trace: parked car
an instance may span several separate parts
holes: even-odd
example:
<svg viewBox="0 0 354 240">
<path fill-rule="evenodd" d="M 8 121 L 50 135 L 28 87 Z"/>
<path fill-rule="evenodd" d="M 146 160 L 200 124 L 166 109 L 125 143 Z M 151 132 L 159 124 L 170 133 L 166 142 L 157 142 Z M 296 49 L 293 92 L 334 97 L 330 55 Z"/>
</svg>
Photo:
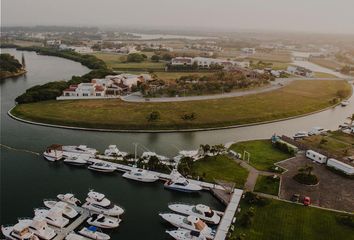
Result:
<svg viewBox="0 0 354 240">
<path fill-rule="evenodd" d="M 311 200 L 310 197 L 306 197 L 308 196 L 304 197 L 303 202 L 304 206 L 309 206 L 311 204 Z"/>
<path fill-rule="evenodd" d="M 327 133 L 328 131 L 328 130 L 321 127 L 314 127 L 308 134 L 309 136 L 314 135 L 323 135 Z"/>
<path fill-rule="evenodd" d="M 300 131 L 296 133 L 293 137 L 295 139 L 299 139 L 303 138 L 308 137 L 308 133 L 304 131 Z"/>
<path fill-rule="evenodd" d="M 296 202 L 298 202 L 300 198 L 300 195 L 298 194 L 293 194 L 291 198 L 291 201 Z"/>
</svg>

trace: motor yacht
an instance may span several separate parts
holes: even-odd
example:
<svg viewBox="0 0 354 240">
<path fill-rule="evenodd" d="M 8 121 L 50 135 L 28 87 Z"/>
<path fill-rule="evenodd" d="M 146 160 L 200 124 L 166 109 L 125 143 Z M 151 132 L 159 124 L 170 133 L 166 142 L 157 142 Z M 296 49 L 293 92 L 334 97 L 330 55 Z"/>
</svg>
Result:
<svg viewBox="0 0 354 240">
<path fill-rule="evenodd" d="M 50 209 L 51 209 L 55 207 L 59 208 L 63 210 L 63 215 L 71 219 L 75 218 L 78 214 L 78 213 L 74 208 L 70 206 L 66 203 L 61 201 L 49 200 L 44 200 L 44 205 Z"/>
<path fill-rule="evenodd" d="M 204 222 L 197 217 L 193 216 L 185 216 L 177 214 L 170 213 L 166 213 L 164 214 L 159 214 L 163 219 L 170 223 L 174 226 L 179 228 L 183 228 L 188 230 L 195 231 L 202 233 L 205 237 L 209 238 L 213 238 L 216 232 L 212 229 Z"/>
<path fill-rule="evenodd" d="M 86 202 L 82 207 L 90 210 L 95 212 L 105 214 L 111 216 L 118 216 L 124 213 L 124 209 L 114 204 L 109 200 L 104 196 L 106 195 L 91 190 L 88 194 L 87 199 L 86 197 Z"/>
<path fill-rule="evenodd" d="M 101 232 L 98 228 L 94 226 L 89 226 L 91 227 L 85 227 L 80 230 L 79 233 L 80 234 L 91 239 L 98 240 L 109 240 L 110 238 L 110 236 L 106 234 Z"/>
<path fill-rule="evenodd" d="M 142 182 L 154 182 L 158 180 L 159 178 L 155 175 L 145 170 L 137 168 L 135 168 L 130 171 L 127 172 L 122 175 L 125 178 L 130 179 Z"/>
<path fill-rule="evenodd" d="M 222 215 L 221 213 L 213 210 L 208 206 L 201 204 L 194 205 L 182 204 L 170 204 L 169 203 L 168 208 L 175 212 L 177 212 L 186 215 L 190 215 L 198 217 L 204 221 L 211 224 L 219 224 L 219 223 L 221 219 L 220 215 Z"/>
<path fill-rule="evenodd" d="M 349 101 L 347 100 L 345 100 L 341 102 L 341 106 L 343 106 L 344 107 L 349 105 Z"/>
<path fill-rule="evenodd" d="M 20 222 L 13 226 L 1 226 L 1 230 L 6 239 L 15 240 L 39 240 L 39 239 L 34 233 L 30 231 L 28 223 Z"/>
<path fill-rule="evenodd" d="M 74 156 L 69 156 L 66 158 L 64 160 L 65 163 L 77 166 L 83 166 L 87 164 L 89 159 L 89 156 L 87 155 L 72 155 Z"/>
<path fill-rule="evenodd" d="M 88 169 L 95 171 L 104 172 L 113 172 L 117 169 L 116 168 L 109 164 L 104 162 L 97 162 L 93 164 L 88 167 Z"/>
<path fill-rule="evenodd" d="M 43 217 L 47 223 L 51 225 L 56 227 L 61 228 L 65 227 L 69 222 L 69 219 L 63 217 L 63 209 L 57 208 L 58 207 L 53 207 L 53 208 L 49 210 L 45 209 L 36 209 L 34 210 L 35 214 L 35 216 Z"/>
<path fill-rule="evenodd" d="M 64 194 L 59 194 L 58 193 L 57 198 L 62 201 L 76 206 L 80 204 L 81 202 L 81 201 L 73 196 L 75 195 L 71 193 L 68 193 Z"/>
<path fill-rule="evenodd" d="M 114 157 L 123 157 L 128 155 L 128 153 L 126 152 L 122 152 L 118 149 L 116 145 L 110 145 L 109 144 L 108 149 L 105 150 L 104 154 L 105 156 Z"/>
<path fill-rule="evenodd" d="M 80 145 L 78 146 L 62 146 L 62 150 L 66 152 L 77 153 L 93 155 L 93 156 L 97 154 L 98 152 L 97 150 L 93 148 L 89 148 L 85 145 Z"/>
<path fill-rule="evenodd" d="M 88 224 L 98 227 L 103 228 L 114 228 L 118 227 L 120 222 L 121 222 L 121 219 L 112 217 L 106 216 L 102 214 L 92 214 L 92 215 L 87 221 Z"/>
<path fill-rule="evenodd" d="M 52 239 L 57 235 L 54 230 L 55 229 L 50 228 L 47 223 L 43 217 L 36 216 L 32 219 L 20 219 L 19 222 L 21 222 L 25 224 L 28 224 L 30 232 L 31 231 L 32 232 L 41 239 L 47 240 L 51 240 Z"/>
<path fill-rule="evenodd" d="M 296 133 L 293 137 L 295 139 L 299 139 L 304 138 L 309 136 L 308 133 L 309 132 L 304 131 L 300 131 Z"/>
<path fill-rule="evenodd" d="M 83 236 L 77 234 L 73 232 L 71 233 L 69 233 L 65 238 L 65 240 L 88 240 L 91 238 L 87 238 Z"/>
<path fill-rule="evenodd" d="M 207 238 L 201 233 L 197 231 L 192 231 L 180 228 L 179 229 L 170 231 L 166 231 L 171 237 L 177 240 L 208 240 L 213 238 Z"/>
<path fill-rule="evenodd" d="M 49 161 L 56 161 L 60 160 L 64 157 L 63 154 L 62 146 L 57 144 L 52 144 L 54 145 L 49 146 L 43 154 L 44 158 Z"/>
<path fill-rule="evenodd" d="M 166 188 L 179 191 L 186 192 L 196 192 L 202 190 L 202 187 L 199 185 L 191 183 L 179 173 L 175 170 L 173 170 L 170 175 L 170 180 L 165 183 L 164 186 Z"/>
</svg>

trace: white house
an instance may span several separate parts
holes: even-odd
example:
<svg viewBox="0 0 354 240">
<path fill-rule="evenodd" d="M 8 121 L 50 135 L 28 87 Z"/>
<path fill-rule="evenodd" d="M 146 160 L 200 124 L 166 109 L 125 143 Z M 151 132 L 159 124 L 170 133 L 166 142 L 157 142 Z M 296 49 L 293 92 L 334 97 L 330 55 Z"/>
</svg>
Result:
<svg viewBox="0 0 354 240">
<path fill-rule="evenodd" d="M 319 153 L 312 150 L 307 150 L 306 153 L 306 157 L 316 162 L 321 163 L 326 163 L 327 159 L 327 157 Z"/>
<path fill-rule="evenodd" d="M 327 166 L 332 167 L 345 173 L 346 174 L 350 175 L 354 175 L 354 167 L 350 165 L 345 163 L 332 158 L 329 158 L 327 162 Z"/>
<path fill-rule="evenodd" d="M 236 61 L 221 59 L 212 58 L 200 57 L 193 57 L 195 58 L 187 57 L 176 57 L 171 60 L 171 65 L 178 66 L 190 66 L 194 64 L 197 64 L 199 68 L 210 68 L 212 64 L 216 64 L 225 67 L 233 66 L 237 66 L 246 68 L 249 67 L 249 62 L 245 61 Z"/>
<path fill-rule="evenodd" d="M 303 67 L 295 66 L 288 66 L 287 71 L 287 72 L 291 74 L 298 75 L 306 77 L 313 77 L 314 75 L 314 73 L 310 70 Z"/>
<path fill-rule="evenodd" d="M 256 49 L 254 48 L 242 48 L 241 51 L 243 54 L 250 55 L 254 55 L 256 53 Z"/>
</svg>

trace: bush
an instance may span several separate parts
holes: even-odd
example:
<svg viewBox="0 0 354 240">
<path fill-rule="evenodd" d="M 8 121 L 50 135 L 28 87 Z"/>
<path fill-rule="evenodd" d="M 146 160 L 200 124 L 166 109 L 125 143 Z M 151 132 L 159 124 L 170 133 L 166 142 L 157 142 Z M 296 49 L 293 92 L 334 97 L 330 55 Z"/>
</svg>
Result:
<svg viewBox="0 0 354 240">
<path fill-rule="evenodd" d="M 158 111 L 154 111 L 152 112 L 147 116 L 147 120 L 150 121 L 156 121 L 160 119 L 160 113 Z"/>
<path fill-rule="evenodd" d="M 142 54 L 138 53 L 130 53 L 132 54 L 128 54 L 127 58 L 127 62 L 135 62 L 139 63 L 145 60 L 144 56 Z"/>
<path fill-rule="evenodd" d="M 287 144 L 285 142 L 279 141 L 277 141 L 273 143 L 273 146 L 278 149 L 286 153 L 293 155 L 295 154 L 295 150 Z"/>
<path fill-rule="evenodd" d="M 190 121 L 195 120 L 196 116 L 197 115 L 193 112 L 189 114 L 187 114 L 187 113 L 182 115 L 181 118 L 184 120 L 189 120 Z"/>
<path fill-rule="evenodd" d="M 354 216 L 348 215 L 340 215 L 338 216 L 337 217 L 337 222 L 341 224 L 345 225 L 349 227 L 354 228 Z"/>
<path fill-rule="evenodd" d="M 269 199 L 264 198 L 257 195 L 251 192 L 246 192 L 244 197 L 245 201 L 249 204 L 253 204 L 259 206 L 264 206 L 270 203 Z"/>
<path fill-rule="evenodd" d="M 297 174 L 292 178 L 296 181 L 302 184 L 309 185 L 314 185 L 318 183 L 318 180 L 316 175 L 304 173 L 299 173 Z"/>
<path fill-rule="evenodd" d="M 158 55 L 154 55 L 151 57 L 151 61 L 155 62 L 159 62 L 160 60 L 160 56 Z"/>
</svg>

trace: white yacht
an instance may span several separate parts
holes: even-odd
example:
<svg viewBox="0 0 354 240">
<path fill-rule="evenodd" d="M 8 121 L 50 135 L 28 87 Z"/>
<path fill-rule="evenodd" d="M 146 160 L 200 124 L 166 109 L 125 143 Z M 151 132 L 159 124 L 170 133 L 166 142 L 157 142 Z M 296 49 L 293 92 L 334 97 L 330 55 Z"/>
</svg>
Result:
<svg viewBox="0 0 354 240">
<path fill-rule="evenodd" d="M 7 238 L 5 239 L 16 240 L 39 240 L 39 239 L 34 233 L 30 231 L 28 223 L 20 222 L 13 226 L 1 226 L 1 228 L 3 235 Z"/>
<path fill-rule="evenodd" d="M 82 153 L 91 155 L 95 155 L 99 152 L 97 150 L 93 148 L 89 148 L 85 145 L 80 145 L 78 146 L 62 146 L 62 150 L 66 152 L 77 153 Z"/>
<path fill-rule="evenodd" d="M 193 216 L 185 216 L 177 214 L 167 213 L 163 214 L 159 214 L 162 218 L 170 223 L 174 226 L 179 228 L 183 228 L 188 230 L 195 231 L 202 233 L 205 237 L 209 238 L 213 238 L 215 234 L 215 230 L 212 229 L 204 222 L 197 217 Z"/>
<path fill-rule="evenodd" d="M 341 102 L 341 106 L 343 106 L 344 107 L 349 105 L 349 101 L 347 100 L 345 100 Z"/>
<path fill-rule="evenodd" d="M 199 185 L 191 183 L 179 173 L 174 169 L 171 173 L 171 175 L 170 173 L 171 179 L 164 184 L 165 188 L 185 192 L 196 192 L 202 190 L 202 187 Z"/>
<path fill-rule="evenodd" d="M 52 144 L 54 145 L 49 146 L 43 154 L 44 158 L 48 160 L 49 161 L 56 161 L 60 160 L 64 157 L 63 154 L 62 146 L 57 144 Z"/>
<path fill-rule="evenodd" d="M 304 138 L 309 136 L 308 133 L 309 132 L 304 131 L 300 131 L 296 133 L 293 137 L 295 139 L 299 139 Z"/>
<path fill-rule="evenodd" d="M 78 154 L 78 155 L 69 156 L 66 158 L 64 160 L 65 163 L 78 166 L 83 166 L 87 164 L 89 159 L 89 156 L 87 155 L 82 155 Z"/>
<path fill-rule="evenodd" d="M 121 222 L 121 219 L 112 217 L 106 216 L 102 214 L 92 214 L 90 218 L 87 221 L 88 224 L 98 227 L 103 228 L 114 228 L 118 227 L 120 222 Z"/>
<path fill-rule="evenodd" d="M 108 163 L 102 162 L 97 162 L 93 164 L 88 167 L 88 169 L 95 171 L 104 172 L 113 172 L 117 169 Z"/>
<path fill-rule="evenodd" d="M 48 240 L 49 240 L 53 239 L 56 235 L 54 229 L 50 228 L 47 223 L 43 217 L 36 216 L 32 219 L 21 219 L 18 221 L 29 225 L 29 230 L 32 232 L 41 239 Z"/>
<path fill-rule="evenodd" d="M 51 225 L 56 227 L 61 228 L 65 227 L 69 222 L 69 219 L 63 217 L 63 210 L 59 208 L 55 207 L 53 207 L 53 208 L 49 210 L 45 209 L 36 209 L 34 210 L 35 214 L 35 216 L 43 217 L 47 223 Z"/>
<path fill-rule="evenodd" d="M 87 238 L 83 236 L 79 235 L 74 232 L 72 232 L 68 234 L 65 238 L 65 240 L 88 240 L 91 238 Z"/>
<path fill-rule="evenodd" d="M 86 202 L 82 207 L 90 210 L 95 212 L 105 214 L 111 216 L 118 216 L 124 213 L 124 209 L 114 204 L 109 200 L 105 197 L 105 195 L 94 191 L 90 191 L 86 199 Z"/>
<path fill-rule="evenodd" d="M 213 210 L 208 206 L 201 204 L 194 205 L 182 204 L 170 204 L 169 203 L 168 208 L 175 212 L 177 212 L 186 215 L 190 215 L 198 217 L 204 221 L 211 224 L 219 224 L 221 217 L 220 218 L 221 213 Z"/>
<path fill-rule="evenodd" d="M 51 209 L 55 207 L 59 208 L 63 210 L 63 215 L 71 219 L 75 218 L 78 214 L 78 213 L 74 208 L 70 206 L 66 203 L 61 201 L 49 200 L 44 200 L 43 202 L 45 206 Z"/>
<path fill-rule="evenodd" d="M 201 233 L 197 231 L 192 231 L 180 228 L 179 229 L 170 231 L 166 231 L 170 236 L 176 240 L 208 240 L 213 238 L 207 238 Z"/>
<path fill-rule="evenodd" d="M 89 226 L 91 227 L 85 227 L 80 230 L 79 233 L 80 234 L 91 239 L 98 240 L 109 240 L 110 238 L 110 236 L 106 234 L 101 232 L 98 228 L 94 226 Z"/>
<path fill-rule="evenodd" d="M 81 201 L 73 196 L 75 195 L 71 193 L 68 193 L 64 194 L 59 194 L 58 193 L 57 198 L 62 201 L 76 206 L 80 204 L 81 202 Z"/>
<path fill-rule="evenodd" d="M 109 144 L 108 149 L 105 150 L 104 154 L 105 156 L 114 157 L 124 157 L 128 155 L 128 153 L 127 152 L 123 152 L 118 149 L 116 145 L 110 145 Z"/>
<path fill-rule="evenodd" d="M 137 168 L 135 168 L 130 171 L 127 172 L 122 175 L 125 178 L 130 179 L 142 182 L 154 182 L 158 180 L 159 178 L 155 175 L 145 170 Z"/>
</svg>

